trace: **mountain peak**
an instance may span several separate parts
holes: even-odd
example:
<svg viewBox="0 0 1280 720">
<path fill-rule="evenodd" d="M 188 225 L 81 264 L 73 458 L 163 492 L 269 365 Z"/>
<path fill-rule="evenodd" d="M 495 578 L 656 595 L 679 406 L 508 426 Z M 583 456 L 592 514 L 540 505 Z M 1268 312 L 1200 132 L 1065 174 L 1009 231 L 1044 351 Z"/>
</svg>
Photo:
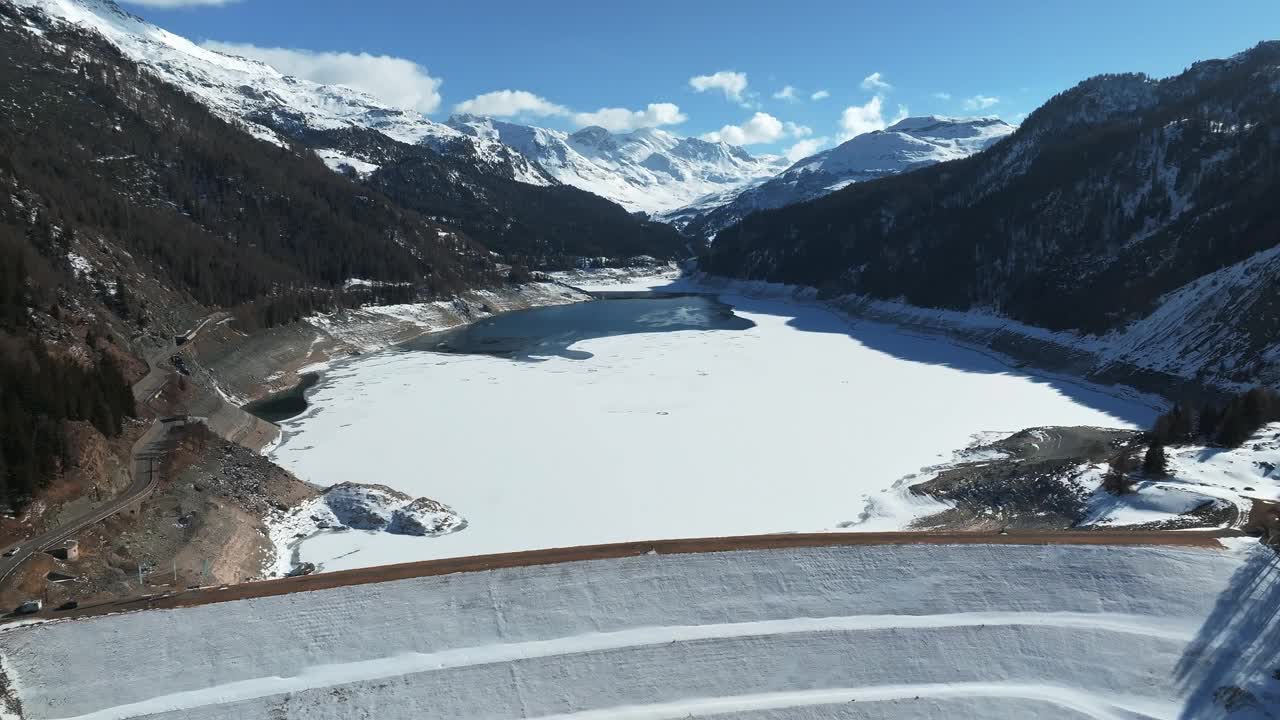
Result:
<svg viewBox="0 0 1280 720">
<path fill-rule="evenodd" d="M 1013 127 L 996 116 L 961 117 L 962 118 L 933 115 L 907 117 L 886 128 L 885 132 L 902 132 L 912 134 L 921 134 L 935 136 L 941 130 L 947 129 L 970 128 L 974 130 L 996 126 Z"/>
<path fill-rule="evenodd" d="M 586 126 L 569 136 L 572 142 L 583 145 L 602 148 L 611 146 L 616 147 L 616 140 L 614 135 L 609 131 L 601 126 Z"/>
</svg>

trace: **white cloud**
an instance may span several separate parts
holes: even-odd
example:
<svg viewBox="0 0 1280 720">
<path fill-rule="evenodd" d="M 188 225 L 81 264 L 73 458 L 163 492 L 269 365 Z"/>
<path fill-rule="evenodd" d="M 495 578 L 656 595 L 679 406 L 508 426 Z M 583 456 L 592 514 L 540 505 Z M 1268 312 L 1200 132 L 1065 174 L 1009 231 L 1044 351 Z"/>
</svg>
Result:
<svg viewBox="0 0 1280 720">
<path fill-rule="evenodd" d="M 128 4 L 159 8 L 175 8 L 205 6 L 221 6 L 231 4 L 240 0 L 123 0 Z"/>
<path fill-rule="evenodd" d="M 722 141 L 732 145 L 740 146 L 775 142 L 785 136 L 787 129 L 783 122 L 765 112 L 756 112 L 750 119 L 740 125 L 725 125 L 718 131 L 703 134 L 702 139 L 714 142 Z"/>
<path fill-rule="evenodd" d="M 793 145 L 784 152 L 785 157 L 793 163 L 797 161 L 813 154 L 828 144 L 829 139 L 826 137 L 820 137 L 801 140 Z"/>
<path fill-rule="evenodd" d="M 937 92 L 932 95 L 935 99 L 946 101 L 950 101 L 952 98 L 952 94 L 945 92 Z"/>
<path fill-rule="evenodd" d="M 391 56 L 337 52 L 325 52 L 206 41 L 203 46 L 209 49 L 259 60 L 286 74 L 323 84 L 343 85 L 372 95 L 394 106 L 429 113 L 438 109 L 441 101 L 439 90 L 442 81 L 429 75 L 425 68 L 410 60 Z"/>
<path fill-rule="evenodd" d="M 564 116 L 570 114 L 569 109 L 529 92 L 520 90 L 501 90 L 483 94 L 455 105 L 456 112 L 499 117 L 509 117 L 521 114 L 529 114 L 543 117 L 550 116 Z"/>
<path fill-rule="evenodd" d="M 786 133 L 794 138 L 803 138 L 811 136 L 813 132 L 812 128 L 789 121 L 784 124 Z"/>
<path fill-rule="evenodd" d="M 882 74 L 879 72 L 874 72 L 862 80 L 861 87 L 866 90 L 885 91 L 892 89 L 892 87 L 888 82 L 884 81 Z"/>
<path fill-rule="evenodd" d="M 773 98 L 790 102 L 795 102 L 799 99 L 793 86 L 787 85 L 773 95 Z"/>
<path fill-rule="evenodd" d="M 968 98 L 964 101 L 964 108 L 969 111 L 986 109 L 992 107 L 1000 102 L 999 98 L 995 97 L 979 95 Z"/>
<path fill-rule="evenodd" d="M 591 126 L 599 126 L 614 132 L 623 132 L 645 127 L 654 127 L 679 124 L 686 120 L 687 116 L 682 113 L 677 105 L 669 103 L 650 103 L 644 111 L 635 111 L 623 108 L 602 108 L 596 111 L 574 113 L 572 117 L 574 123 L 580 127 Z"/>
<path fill-rule="evenodd" d="M 726 98 L 739 103 L 743 102 L 743 93 L 747 90 L 748 83 L 747 74 L 731 71 L 719 71 L 711 75 L 703 75 L 690 78 L 689 84 L 698 93 L 714 90 L 722 91 Z"/>
<path fill-rule="evenodd" d="M 509 117 L 522 114 L 541 116 L 568 117 L 577 127 L 599 126 L 613 132 L 624 132 L 646 127 L 653 127 L 683 123 L 687 118 L 676 105 L 669 103 L 650 103 L 645 110 L 632 110 L 625 108 L 602 108 L 592 112 L 574 112 L 568 108 L 529 92 L 517 90 L 502 90 L 484 94 L 457 104 L 454 109 L 458 112 L 499 117 Z"/>
<path fill-rule="evenodd" d="M 830 92 L 824 89 L 825 90 L 819 90 L 815 92 L 810 96 L 812 100 L 816 101 L 820 101 L 826 99 L 830 97 Z"/>
<path fill-rule="evenodd" d="M 905 106 L 899 105 L 897 115 L 890 121 L 886 121 L 883 115 L 883 100 L 882 96 L 875 96 L 863 106 L 850 106 L 843 111 L 840 122 L 843 141 L 859 135 L 878 130 L 882 130 L 891 123 L 895 123 L 909 116 L 909 109 Z"/>
</svg>

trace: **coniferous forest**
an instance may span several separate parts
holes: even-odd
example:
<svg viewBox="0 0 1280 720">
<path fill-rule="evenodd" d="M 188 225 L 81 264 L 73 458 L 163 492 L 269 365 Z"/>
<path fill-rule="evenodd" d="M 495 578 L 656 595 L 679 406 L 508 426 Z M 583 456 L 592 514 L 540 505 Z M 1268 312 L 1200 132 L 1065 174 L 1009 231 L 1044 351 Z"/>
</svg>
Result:
<svg viewBox="0 0 1280 720">
<path fill-rule="evenodd" d="M 245 329 L 281 324 L 323 309 L 437 296 L 504 279 L 484 248 L 451 230 L 446 238 L 438 225 L 336 174 L 310 154 L 261 142 L 218 118 L 184 94 L 144 74 L 98 37 L 73 30 L 54 31 L 45 44 L 8 24 L 0 27 L 0 202 L 0 503 L 18 508 L 54 476 L 65 458 L 65 421 L 87 421 L 109 438 L 120 433 L 122 419 L 135 413 L 130 387 L 117 362 L 112 333 L 90 331 L 86 343 L 67 335 L 63 321 L 75 305 L 83 321 L 101 311 L 129 321 L 140 330 L 147 320 L 131 290 L 136 277 L 96 279 L 97 291 L 85 295 L 69 259 L 77 242 L 98 243 L 125 251 L 136 267 L 200 306 L 230 308 Z M 343 289 L 348 278 L 378 280 L 366 288 Z"/>
</svg>

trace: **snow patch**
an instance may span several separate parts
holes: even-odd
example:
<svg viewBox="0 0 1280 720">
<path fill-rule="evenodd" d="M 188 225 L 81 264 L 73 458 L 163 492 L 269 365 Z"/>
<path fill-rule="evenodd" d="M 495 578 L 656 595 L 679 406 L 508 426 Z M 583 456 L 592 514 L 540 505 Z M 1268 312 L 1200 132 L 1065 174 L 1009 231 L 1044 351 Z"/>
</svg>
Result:
<svg viewBox="0 0 1280 720">
<path fill-rule="evenodd" d="M 378 170 L 380 166 L 355 157 L 344 154 L 332 149 L 319 149 L 314 151 L 316 155 L 320 157 L 331 170 L 342 173 L 351 172 L 360 178 L 364 178 Z"/>
</svg>

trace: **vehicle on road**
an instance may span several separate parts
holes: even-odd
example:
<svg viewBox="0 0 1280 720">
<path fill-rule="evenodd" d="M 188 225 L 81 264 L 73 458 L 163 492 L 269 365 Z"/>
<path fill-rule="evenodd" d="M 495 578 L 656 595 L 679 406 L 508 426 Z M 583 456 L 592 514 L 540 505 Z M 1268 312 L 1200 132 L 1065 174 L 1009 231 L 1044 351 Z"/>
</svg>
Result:
<svg viewBox="0 0 1280 720">
<path fill-rule="evenodd" d="M 67 611 L 72 610 L 78 608 L 78 601 L 74 600 L 68 600 L 60 605 L 55 609 L 58 611 Z"/>
<path fill-rule="evenodd" d="M 21 546 L 14 546 L 3 553 L 3 557 L 13 557 L 21 550 Z"/>
<path fill-rule="evenodd" d="M 27 615 L 39 612 L 43 607 L 42 601 L 38 600 L 29 600 L 24 602 L 14 610 L 14 614 L 19 615 Z"/>
</svg>

